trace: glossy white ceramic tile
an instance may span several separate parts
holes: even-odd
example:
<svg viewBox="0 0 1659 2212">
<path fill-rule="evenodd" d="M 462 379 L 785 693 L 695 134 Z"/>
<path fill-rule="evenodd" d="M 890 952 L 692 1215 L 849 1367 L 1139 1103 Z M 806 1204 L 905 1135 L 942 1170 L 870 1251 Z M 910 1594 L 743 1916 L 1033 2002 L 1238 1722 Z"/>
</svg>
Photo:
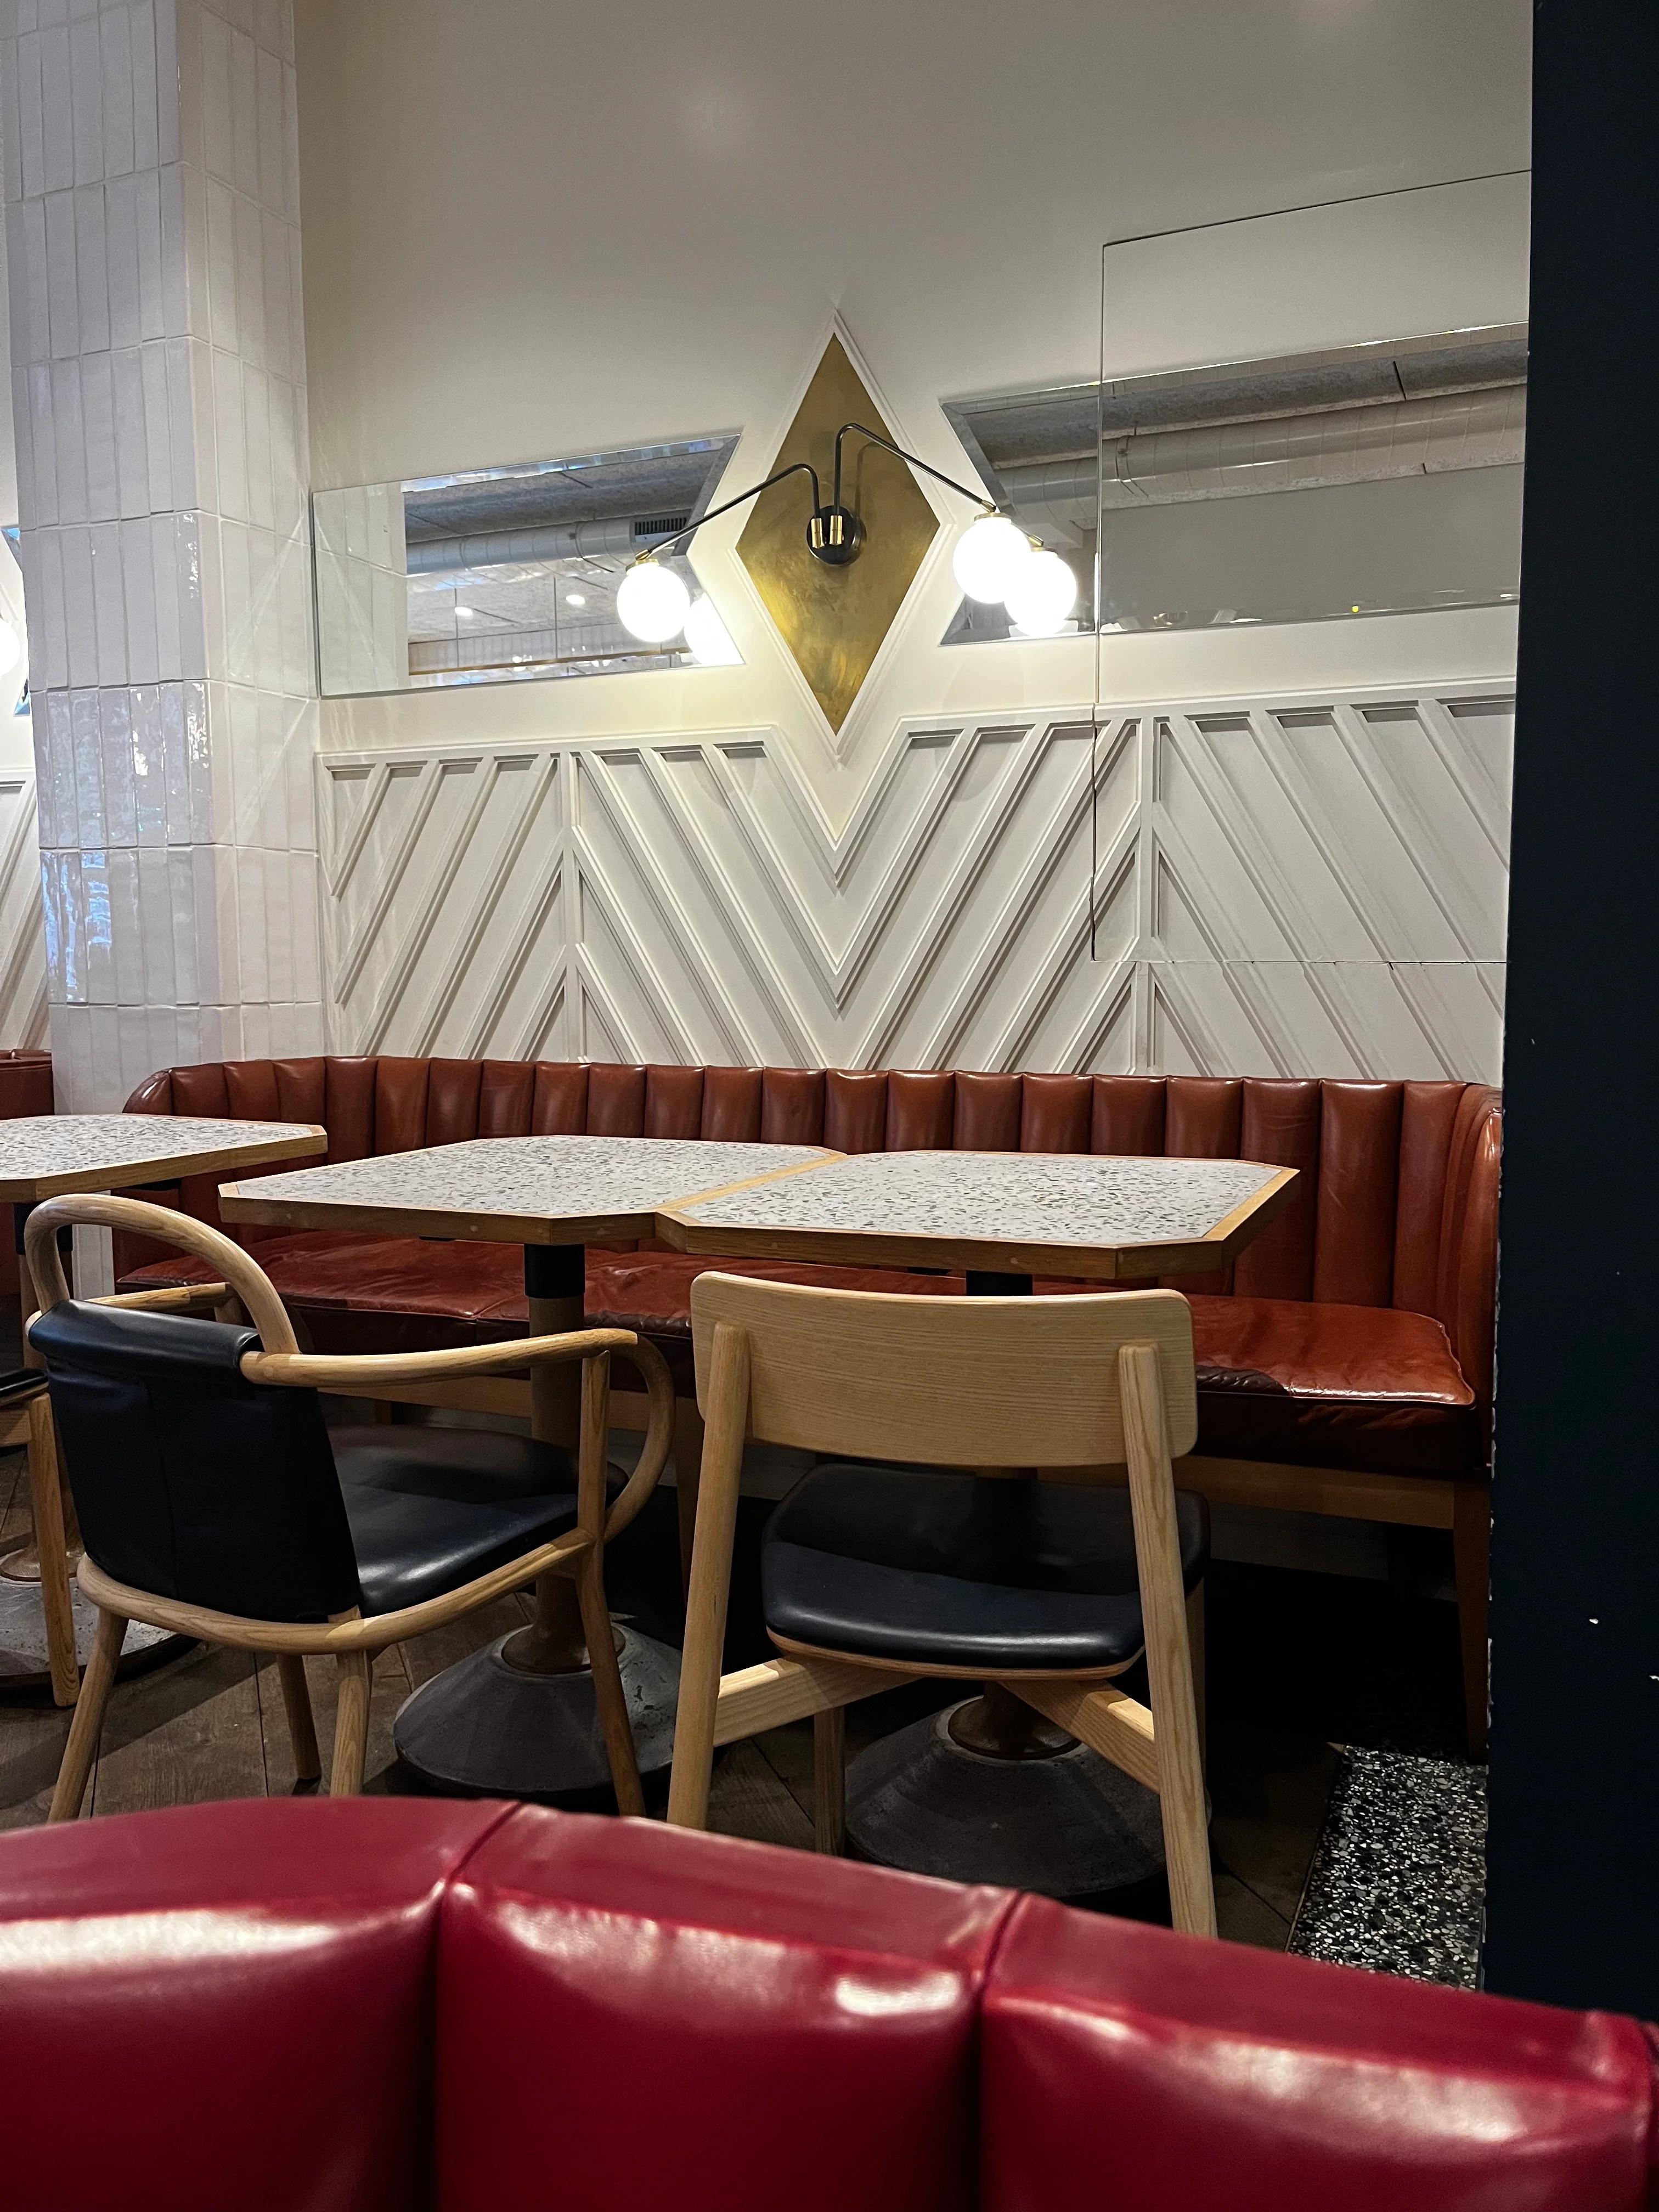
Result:
<svg viewBox="0 0 1659 2212">
<path fill-rule="evenodd" d="M 314 742 L 292 30 L 287 0 L 9 0 L 0 10 L 0 149 L 5 186 L 12 359 L 34 696 L 41 881 L 39 942 L 0 981 L 51 1009 L 65 1107 L 107 1109 L 153 1067 L 176 1058 L 316 1047 L 322 1036 L 312 757 Z M 35 792 L 0 776 L 0 927 L 18 882 L 27 901 L 34 868 L 15 859 L 15 838 L 35 834 Z M 32 1015 L 7 1007 L 12 1042 Z"/>
</svg>

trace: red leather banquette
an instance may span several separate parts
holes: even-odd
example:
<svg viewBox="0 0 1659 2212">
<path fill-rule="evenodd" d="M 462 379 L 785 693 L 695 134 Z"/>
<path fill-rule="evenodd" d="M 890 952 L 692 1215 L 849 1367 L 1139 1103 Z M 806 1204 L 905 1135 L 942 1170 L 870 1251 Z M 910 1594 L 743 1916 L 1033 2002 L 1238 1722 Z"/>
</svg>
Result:
<svg viewBox="0 0 1659 2212">
<path fill-rule="evenodd" d="M 499 1805 L 374 1799 L 233 1802 L 0 1838 L 0 2014 L 6 2020 L 6 2203 L 104 2212 L 235 2206 L 237 2212 L 487 2212 L 561 2204 L 602 2212 L 1079 2212 L 1120 2205 L 1152 2212 L 1637 2212 L 1651 2203 L 1655 2091 L 1650 2045 L 1635 2021 L 1522 2005 L 1186 1937 L 992 1889 L 969 1889 L 720 1837 Z"/>
<path fill-rule="evenodd" d="M 1455 1528 L 1473 1734 L 1484 1727 L 1486 1536 L 1501 1116 L 1498 1094 L 1482 1085 L 568 1064 L 332 1056 L 181 1067 L 154 1074 L 130 1098 L 127 1109 L 311 1121 L 327 1126 L 334 1160 L 490 1136 L 572 1133 L 819 1144 L 843 1152 L 934 1148 L 1249 1158 L 1300 1170 L 1295 1202 L 1224 1278 L 1180 1278 L 1194 1309 L 1203 1474 L 1191 1478 L 1211 1496 Z M 520 1255 L 509 1247 L 254 1231 L 246 1237 L 319 1350 L 404 1349 L 512 1334 L 526 1324 Z M 754 1262 L 720 1263 L 649 1249 L 590 1254 L 588 1312 L 639 1328 L 661 1347 L 690 1396 L 689 1282 L 710 1263 L 787 1278 L 943 1294 L 962 1290 L 961 1279 Z M 121 1239 L 117 1270 L 129 1285 L 183 1279 L 191 1264 Z M 185 1181 L 177 1202 L 217 1224 L 216 1176 Z"/>
</svg>

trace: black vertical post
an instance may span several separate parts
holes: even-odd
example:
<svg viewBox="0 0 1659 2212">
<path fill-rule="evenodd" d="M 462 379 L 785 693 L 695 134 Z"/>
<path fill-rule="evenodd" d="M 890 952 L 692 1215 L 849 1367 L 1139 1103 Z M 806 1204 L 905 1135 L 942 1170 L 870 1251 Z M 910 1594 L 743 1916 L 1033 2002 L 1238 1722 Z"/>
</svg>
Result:
<svg viewBox="0 0 1659 2212">
<path fill-rule="evenodd" d="M 1659 392 L 1659 142 L 1652 109 L 1659 71 L 1659 13 L 1650 0 L 1535 0 L 1534 200 L 1531 334 L 1508 1000 L 1492 1630 L 1493 1679 L 1486 1974 L 1491 1989 L 1574 2005 L 1659 2012 L 1659 1238 L 1652 1152 L 1658 1083 L 1654 973 L 1659 950 L 1659 720 L 1652 708 L 1659 477 L 1645 441 Z"/>
</svg>

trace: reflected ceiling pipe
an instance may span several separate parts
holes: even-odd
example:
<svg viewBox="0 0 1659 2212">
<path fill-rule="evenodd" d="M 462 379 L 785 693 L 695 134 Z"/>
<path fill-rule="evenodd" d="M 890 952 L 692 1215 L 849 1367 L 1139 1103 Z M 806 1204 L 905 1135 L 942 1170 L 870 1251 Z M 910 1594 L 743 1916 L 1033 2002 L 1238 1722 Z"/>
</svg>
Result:
<svg viewBox="0 0 1659 2212">
<path fill-rule="evenodd" d="M 455 570 L 581 557 L 628 557 L 662 544 L 672 533 L 641 526 L 641 521 L 627 517 L 454 536 L 410 543 L 406 548 L 406 568 L 409 574 L 444 573 Z"/>
<path fill-rule="evenodd" d="M 1077 586 L 1067 565 L 1043 550 L 979 489 L 969 488 L 865 425 L 848 422 L 836 432 L 831 495 L 826 502 L 819 477 L 810 462 L 794 463 L 716 507 L 636 557 L 617 589 L 617 614 L 625 628 L 644 642 L 665 643 L 683 631 L 691 608 L 690 595 L 679 575 L 662 566 L 656 555 L 685 541 L 704 523 L 799 473 L 810 478 L 812 501 L 805 528 L 806 546 L 814 558 L 830 567 L 847 567 L 858 558 L 867 535 L 864 518 L 842 498 L 846 441 L 856 437 L 891 454 L 969 500 L 981 510 L 956 547 L 952 566 L 957 582 L 969 596 L 986 602 L 1007 601 L 1023 587 L 1035 635 L 1057 629 L 1075 599 Z M 1069 586 L 1063 612 L 1054 616 L 1063 582 Z"/>
<path fill-rule="evenodd" d="M 1002 489 L 1020 520 L 1060 532 L 1095 527 L 1097 503 L 1109 508 L 1207 501 L 1264 492 L 1310 489 L 1521 463 L 1525 453 L 1526 389 L 1522 384 L 1466 393 L 1108 437 L 1104 450 L 1108 473 L 1103 488 L 1088 455 L 1006 468 L 999 472 Z"/>
</svg>

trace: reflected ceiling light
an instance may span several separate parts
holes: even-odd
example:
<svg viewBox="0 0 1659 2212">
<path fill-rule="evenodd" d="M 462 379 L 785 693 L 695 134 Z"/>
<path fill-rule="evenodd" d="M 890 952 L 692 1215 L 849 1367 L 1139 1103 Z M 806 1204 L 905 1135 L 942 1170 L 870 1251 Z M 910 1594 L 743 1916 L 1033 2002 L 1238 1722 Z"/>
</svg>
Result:
<svg viewBox="0 0 1659 2212">
<path fill-rule="evenodd" d="M 969 527 L 956 547 L 951 564 L 955 579 L 966 597 L 982 605 L 1006 601 L 1034 555 L 1031 541 L 1010 518 L 994 512 L 980 515 Z"/>
<path fill-rule="evenodd" d="M 477 618 L 478 611 L 471 606 L 458 604 L 455 609 L 456 616 L 460 618 Z"/>
<path fill-rule="evenodd" d="M 690 538 L 703 522 L 738 506 L 797 473 L 805 473 L 811 480 L 812 504 L 805 531 L 808 549 L 817 560 L 836 568 L 856 561 L 865 540 L 866 525 L 860 513 L 842 501 L 843 446 L 853 436 L 888 452 L 975 503 L 982 510 L 959 544 L 953 565 L 958 581 L 971 597 L 1001 599 L 1033 551 L 1032 542 L 980 491 L 951 479 L 884 436 L 855 422 L 847 422 L 836 432 L 831 497 L 826 502 L 817 470 L 807 461 L 794 463 L 702 515 L 635 558 L 617 591 L 617 612 L 624 627 L 643 641 L 662 642 L 679 633 L 691 608 L 690 596 L 678 577 L 660 566 L 659 556 Z M 969 586 L 963 565 L 964 556 L 977 587 Z M 672 627 L 666 627 L 671 611 L 677 613 Z"/>
<path fill-rule="evenodd" d="M 617 591 L 616 609 L 618 619 L 630 634 L 643 642 L 663 643 L 682 632 L 690 607 L 690 593 L 679 576 L 648 556 L 636 560 L 626 571 Z"/>
<path fill-rule="evenodd" d="M 580 609 L 586 605 L 586 599 L 585 594 L 579 592 L 572 591 L 565 593 L 565 605 Z"/>
<path fill-rule="evenodd" d="M 1029 549 L 1004 597 L 1012 625 L 1023 635 L 1038 637 L 1057 635 L 1071 614 L 1078 599 L 1077 578 L 1068 563 L 1051 550 Z"/>
<path fill-rule="evenodd" d="M 21 644 L 16 627 L 9 619 L 0 618 L 0 676 L 7 673 L 17 665 L 21 654 Z"/>
<path fill-rule="evenodd" d="M 684 625 L 685 641 L 696 665 L 703 666 L 741 665 L 741 657 L 714 602 L 706 592 L 693 599 Z"/>
</svg>

